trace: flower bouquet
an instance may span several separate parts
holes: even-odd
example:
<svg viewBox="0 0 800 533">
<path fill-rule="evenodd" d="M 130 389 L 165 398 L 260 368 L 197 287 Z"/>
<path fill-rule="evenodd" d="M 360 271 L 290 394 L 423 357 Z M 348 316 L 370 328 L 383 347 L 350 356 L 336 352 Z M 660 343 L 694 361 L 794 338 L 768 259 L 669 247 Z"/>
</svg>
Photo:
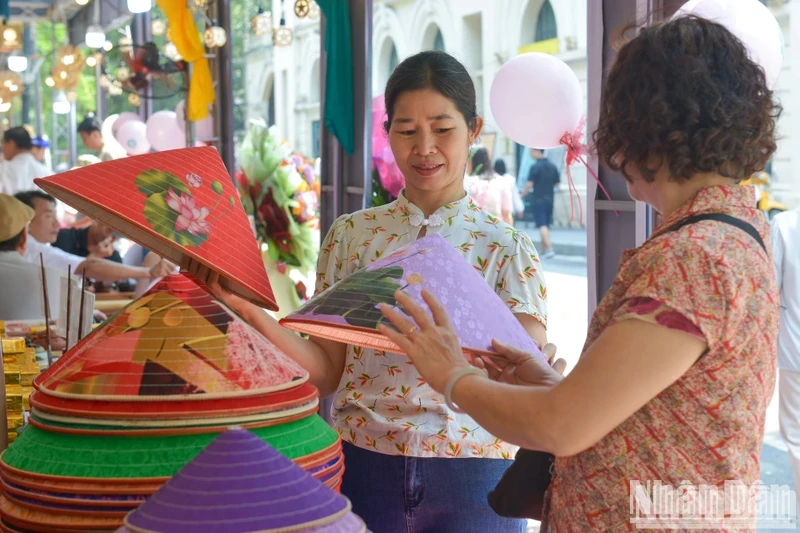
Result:
<svg viewBox="0 0 800 533">
<path fill-rule="evenodd" d="M 299 154 L 294 154 L 286 141 L 280 138 L 275 127 L 268 128 L 256 123 L 251 128 L 243 142 L 240 154 L 241 168 L 236 177 L 243 205 L 254 224 L 254 229 L 265 252 L 264 258 L 272 278 L 277 274 L 286 276 L 293 281 L 289 306 L 295 308 L 308 298 L 306 285 L 313 276 L 317 261 L 319 245 L 319 206 L 320 182 L 312 164 Z"/>
</svg>

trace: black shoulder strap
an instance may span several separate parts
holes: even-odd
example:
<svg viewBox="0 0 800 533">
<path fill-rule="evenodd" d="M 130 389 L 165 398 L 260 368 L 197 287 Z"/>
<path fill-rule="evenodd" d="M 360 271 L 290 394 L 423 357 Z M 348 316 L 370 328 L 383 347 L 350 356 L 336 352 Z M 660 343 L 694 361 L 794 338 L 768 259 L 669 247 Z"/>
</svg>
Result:
<svg viewBox="0 0 800 533">
<path fill-rule="evenodd" d="M 680 221 L 666 230 L 664 233 L 672 232 L 680 229 L 688 225 L 705 220 L 712 220 L 724 223 L 738 228 L 748 234 L 767 252 L 766 246 L 762 238 L 756 229 L 750 224 L 740 219 L 733 216 L 721 213 L 708 213 L 704 214 L 700 214 L 688 217 Z"/>
</svg>

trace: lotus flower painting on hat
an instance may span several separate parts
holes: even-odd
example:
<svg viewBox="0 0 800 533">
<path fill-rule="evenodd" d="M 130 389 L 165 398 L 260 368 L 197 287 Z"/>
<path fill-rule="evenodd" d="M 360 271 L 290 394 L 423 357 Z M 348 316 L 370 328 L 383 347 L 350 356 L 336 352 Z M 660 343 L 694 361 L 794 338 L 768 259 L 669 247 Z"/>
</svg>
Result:
<svg viewBox="0 0 800 533">
<path fill-rule="evenodd" d="M 428 289 L 445 307 L 464 350 L 481 355 L 495 355 L 491 339 L 496 339 L 531 353 L 542 355 L 531 338 L 503 301 L 486 282 L 478 271 L 472 266 L 440 234 L 432 234 L 405 246 L 344 278 L 332 286 L 316 295 L 294 313 L 280 321 L 282 325 L 299 332 L 345 343 L 398 353 L 400 348 L 378 331 L 379 325 L 386 322 L 378 307 L 381 303 L 396 307 L 395 292 L 399 290 L 406 291 L 415 301 L 428 308 L 421 296 L 422 289 Z"/>
<path fill-rule="evenodd" d="M 155 397 L 167 400 L 199 399 L 220 396 L 251 396 L 298 386 L 309 377 L 307 372 L 212 296 L 193 278 L 182 274 L 166 277 L 143 296 L 126 307 L 59 360 L 49 372 L 38 377 L 35 385 L 56 397 L 118 400 L 124 397 Z"/>
</svg>

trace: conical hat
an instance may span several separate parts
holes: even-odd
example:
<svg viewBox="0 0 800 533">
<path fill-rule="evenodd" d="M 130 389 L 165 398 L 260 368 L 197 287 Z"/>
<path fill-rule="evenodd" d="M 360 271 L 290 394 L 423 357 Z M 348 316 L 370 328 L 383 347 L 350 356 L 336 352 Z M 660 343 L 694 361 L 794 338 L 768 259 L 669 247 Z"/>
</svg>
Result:
<svg viewBox="0 0 800 533">
<path fill-rule="evenodd" d="M 244 429 L 232 429 L 222 434 L 141 506 L 126 517 L 125 526 L 136 533 L 155 532 L 186 533 L 201 531 L 214 531 L 218 533 L 279 532 L 296 531 L 332 523 L 346 516 L 351 508 L 348 500 L 329 489 L 253 434 Z"/>
<path fill-rule="evenodd" d="M 492 338 L 531 353 L 542 355 L 532 339 L 503 301 L 472 266 L 440 234 L 432 234 L 410 244 L 350 275 L 312 298 L 295 312 L 280 321 L 282 325 L 303 333 L 345 343 L 401 354 L 400 348 L 380 333 L 377 328 L 382 322 L 391 325 L 376 306 L 381 303 L 397 306 L 394 293 L 400 288 L 427 309 L 420 292 L 425 288 L 435 295 L 446 308 L 453 326 L 464 350 L 481 355 L 497 355 L 492 347 Z"/>
<path fill-rule="evenodd" d="M 120 159 L 80 168 L 35 181 L 39 187 L 90 217 L 108 225 L 150 250 L 180 265 L 187 257 L 196 260 L 219 274 L 222 286 L 257 304 L 278 310 L 256 240 L 237 193 L 217 151 L 212 146 L 167 151 Z"/>
<path fill-rule="evenodd" d="M 163 279 L 144 295 L 130 304 L 66 353 L 47 371 L 36 378 L 35 386 L 45 394 L 65 398 L 118 401 L 171 400 L 197 400 L 257 395 L 296 387 L 308 379 L 307 372 L 215 298 L 192 277 L 177 273 Z"/>
</svg>

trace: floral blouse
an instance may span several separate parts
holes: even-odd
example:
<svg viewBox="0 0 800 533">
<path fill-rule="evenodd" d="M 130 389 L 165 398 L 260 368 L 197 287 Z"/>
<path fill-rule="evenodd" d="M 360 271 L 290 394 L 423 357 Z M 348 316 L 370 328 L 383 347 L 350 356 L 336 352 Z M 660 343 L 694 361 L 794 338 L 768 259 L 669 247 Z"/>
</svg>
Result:
<svg viewBox="0 0 800 533">
<path fill-rule="evenodd" d="M 726 213 L 752 224 L 767 243 L 770 230 L 765 217 L 755 209 L 751 187 L 731 185 L 706 188 L 666 220 L 641 247 L 624 252 L 616 281 L 600 303 L 591 321 L 585 351 L 606 328 L 622 320 L 643 320 L 705 338 L 709 349 L 685 374 L 592 447 L 574 456 L 557 458 L 545 516 L 552 532 L 591 531 L 632 531 L 629 480 L 654 481 L 677 488 L 686 479 L 692 484 L 722 486 L 725 480 L 741 480 L 746 486 L 758 481 L 766 409 L 773 393 L 776 368 L 776 344 L 779 320 L 778 296 L 771 259 L 752 237 L 738 228 L 715 221 L 702 221 L 672 232 L 662 231 L 688 216 L 704 213 Z M 647 346 L 642 346 L 642 357 L 647 357 Z"/>
<path fill-rule="evenodd" d="M 417 239 L 424 227 L 431 233 L 440 233 L 475 267 L 514 313 L 530 314 L 546 325 L 546 290 L 537 253 L 529 238 L 478 207 L 468 194 L 461 200 L 442 207 L 430 217 L 428 227 L 422 224 L 423 212 L 409 202 L 401 191 L 398 201 L 340 217 L 333 225 L 323 243 L 318 266 L 316 292 L 321 291 L 353 272 Z M 444 398 L 428 386 L 405 356 L 352 346 L 347 346 L 345 368 L 332 408 L 332 422 L 343 439 L 357 446 L 386 454 L 423 457 L 462 458 L 472 457 L 513 458 L 517 448 L 490 435 L 467 415 L 454 413 L 446 406 Z"/>
</svg>

